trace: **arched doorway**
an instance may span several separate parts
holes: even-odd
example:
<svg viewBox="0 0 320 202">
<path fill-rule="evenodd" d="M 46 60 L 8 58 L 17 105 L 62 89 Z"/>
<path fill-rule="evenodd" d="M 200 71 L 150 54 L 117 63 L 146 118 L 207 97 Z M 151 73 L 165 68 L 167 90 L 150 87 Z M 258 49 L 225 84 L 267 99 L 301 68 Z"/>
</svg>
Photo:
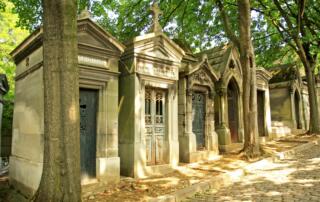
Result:
<svg viewBox="0 0 320 202">
<path fill-rule="evenodd" d="M 300 99 L 299 95 L 297 91 L 295 91 L 294 96 L 294 103 L 295 117 L 296 125 L 297 129 L 301 129 L 301 124 L 300 124 L 301 122 L 300 117 L 301 119 L 300 114 Z"/>
<path fill-rule="evenodd" d="M 232 78 L 229 82 L 227 89 L 228 109 L 228 123 L 231 135 L 231 141 L 234 143 L 239 142 L 238 133 L 239 123 L 238 116 L 239 112 L 238 101 L 238 90 L 237 86 L 236 81 Z"/>
</svg>

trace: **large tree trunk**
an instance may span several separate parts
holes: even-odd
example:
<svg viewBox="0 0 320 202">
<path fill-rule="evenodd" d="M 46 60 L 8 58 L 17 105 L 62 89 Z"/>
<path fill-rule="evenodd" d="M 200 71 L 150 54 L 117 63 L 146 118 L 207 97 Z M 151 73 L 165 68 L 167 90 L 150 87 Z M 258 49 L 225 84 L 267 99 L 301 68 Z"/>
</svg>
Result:
<svg viewBox="0 0 320 202">
<path fill-rule="evenodd" d="M 306 75 L 307 83 L 309 98 L 310 115 L 309 132 L 311 134 L 316 133 L 320 133 L 320 128 L 319 117 L 318 106 L 316 88 L 315 78 L 314 69 L 314 65 L 316 64 L 311 64 L 309 63 L 311 62 L 306 62 L 310 64 L 307 64 L 304 67 Z"/>
<path fill-rule="evenodd" d="M 53 201 L 81 201 L 80 168 L 80 146 L 79 123 L 79 89 L 77 59 L 77 19 L 76 15 L 77 7 L 77 0 L 43 0 L 44 16 L 44 34 L 43 47 L 44 67 L 43 69 L 44 75 L 44 147 L 43 172 L 39 188 L 35 198 L 36 201 L 46 202 Z"/>
<path fill-rule="evenodd" d="M 308 44 L 302 44 L 298 38 L 294 38 L 294 40 L 296 44 L 298 49 L 296 51 L 304 67 L 305 72 L 307 81 L 308 92 L 309 96 L 310 117 L 309 128 L 309 133 L 311 134 L 315 133 L 319 134 L 320 132 L 319 113 L 317 97 L 316 88 L 315 74 L 314 70 L 316 65 L 317 57 L 316 55 L 312 56 L 310 52 L 310 50 Z"/>
<path fill-rule="evenodd" d="M 259 139 L 258 132 L 257 109 L 257 100 L 256 77 L 256 73 L 255 58 L 254 51 L 251 38 L 251 21 L 250 0 L 238 0 L 239 24 L 240 44 L 239 42 L 240 50 L 240 61 L 242 66 L 243 72 L 243 96 L 244 130 L 244 154 L 249 158 L 254 158 L 260 155 Z"/>
</svg>

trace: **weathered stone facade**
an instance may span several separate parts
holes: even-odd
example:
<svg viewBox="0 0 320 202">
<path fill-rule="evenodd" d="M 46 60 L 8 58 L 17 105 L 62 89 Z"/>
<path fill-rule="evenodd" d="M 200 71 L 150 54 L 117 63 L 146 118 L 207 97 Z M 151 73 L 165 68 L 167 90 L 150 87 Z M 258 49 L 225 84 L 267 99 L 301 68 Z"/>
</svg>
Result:
<svg viewBox="0 0 320 202">
<path fill-rule="evenodd" d="M 124 50 L 124 46 L 120 43 L 108 33 L 89 19 L 85 18 L 78 21 L 78 56 L 80 95 L 80 117 L 81 163 L 82 185 L 93 182 L 105 183 L 116 182 L 120 179 L 120 160 L 118 156 L 118 109 L 115 107 L 118 103 L 118 77 L 119 75 L 118 64 L 121 54 Z M 10 158 L 10 182 L 23 193 L 27 195 L 33 194 L 36 190 L 39 184 L 41 176 L 43 163 L 44 103 L 43 74 L 43 69 L 42 28 L 32 34 L 13 51 L 12 55 L 17 65 L 16 75 L 15 101 L 13 127 L 12 156 Z M 95 109 L 92 113 L 92 119 L 87 118 L 88 109 L 90 108 L 89 104 L 84 102 L 82 95 L 84 91 L 89 91 L 96 95 Z M 90 166 L 92 173 L 89 173 L 83 159 L 88 155 L 93 156 L 93 165 Z M 86 135 L 90 136 L 92 144 L 89 152 L 83 150 L 87 148 L 87 139 L 83 139 Z M 93 131 L 92 134 L 87 134 L 89 130 Z"/>
<path fill-rule="evenodd" d="M 229 151 L 239 147 L 240 149 L 243 144 L 244 133 L 243 126 L 243 122 L 242 95 L 242 71 L 239 59 L 239 54 L 233 44 L 231 42 L 230 44 L 224 45 L 202 52 L 197 55 L 207 55 L 209 64 L 211 65 L 213 71 L 219 79 L 216 83 L 215 88 L 216 91 L 214 113 L 215 111 L 215 128 L 218 135 L 220 151 Z"/>
<path fill-rule="evenodd" d="M 156 31 L 133 39 L 125 44 L 127 46 L 125 51 L 121 58 L 120 72 L 121 70 L 119 97 L 119 148 L 121 163 L 121 174 L 134 177 L 142 177 L 154 174 L 167 172 L 178 164 L 179 160 L 178 121 L 178 87 L 179 69 L 184 51 L 172 41 L 160 30 Z"/>
<path fill-rule="evenodd" d="M 183 65 L 180 70 L 179 79 L 179 91 L 178 95 L 179 103 L 179 135 L 180 161 L 185 162 L 195 162 L 203 160 L 209 160 L 215 158 L 218 154 L 218 138 L 215 131 L 214 120 L 214 107 L 215 83 L 218 79 L 211 66 L 208 62 L 208 58 L 205 56 L 199 59 L 188 53 L 183 60 Z"/>
<path fill-rule="evenodd" d="M 296 129 L 300 129 L 307 130 L 309 123 L 309 107 L 308 94 L 306 84 L 302 80 L 300 73 L 296 66 L 292 64 L 288 64 L 272 68 L 270 70 L 273 75 L 269 85 L 270 89 L 271 118 L 272 120 L 272 137 L 279 137 L 290 134 Z"/>
<path fill-rule="evenodd" d="M 261 143 L 265 143 L 268 139 L 272 139 L 271 124 L 271 116 L 270 103 L 269 82 L 272 76 L 271 73 L 263 68 L 257 68 L 256 71 L 257 94 L 257 109 L 258 123 L 258 127 L 259 135 Z"/>
</svg>

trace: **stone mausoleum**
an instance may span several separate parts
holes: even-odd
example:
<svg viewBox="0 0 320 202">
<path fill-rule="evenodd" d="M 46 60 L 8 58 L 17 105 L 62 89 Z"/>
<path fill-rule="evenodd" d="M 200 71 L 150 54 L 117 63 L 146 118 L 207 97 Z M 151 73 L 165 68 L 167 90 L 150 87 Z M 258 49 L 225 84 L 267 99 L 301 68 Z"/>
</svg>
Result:
<svg viewBox="0 0 320 202">
<path fill-rule="evenodd" d="M 181 65 L 181 61 L 185 53 L 182 49 L 164 34 L 158 20 L 159 11 L 157 6 L 154 5 L 152 9 L 153 15 L 153 24 L 150 33 L 136 37 L 126 43 L 126 48 L 121 58 L 120 72 L 121 70 L 119 97 L 119 148 L 121 163 L 121 174 L 133 177 L 141 177 L 168 172 L 174 167 L 178 165 L 179 159 L 178 118 L 178 89 L 179 69 Z"/>
<path fill-rule="evenodd" d="M 124 50 L 124 46 L 108 33 L 88 18 L 85 17 L 78 20 L 78 58 L 80 94 L 80 133 L 81 173 L 82 185 L 94 183 L 102 183 L 102 184 L 119 181 L 120 175 L 120 160 L 118 152 L 118 110 L 116 106 L 118 105 L 118 80 L 119 74 L 118 63 L 121 55 Z M 44 100 L 43 77 L 43 50 L 42 46 L 43 30 L 40 28 L 34 32 L 25 40 L 11 53 L 17 66 L 16 75 L 15 101 L 13 127 L 12 154 L 10 158 L 10 182 L 25 195 L 30 195 L 34 194 L 38 187 L 42 171 L 43 163 L 44 119 Z"/>
<path fill-rule="evenodd" d="M 270 71 L 272 73 L 272 77 L 269 84 L 270 92 L 271 117 L 272 121 L 272 133 L 274 137 L 278 137 L 290 134 L 298 129 L 304 130 L 308 130 L 309 122 L 309 106 L 308 93 L 306 83 L 302 79 L 300 72 L 298 68 L 295 64 L 285 64 L 287 65 L 282 65 L 271 68 Z"/>
<path fill-rule="evenodd" d="M 199 53 L 198 55 L 207 55 L 208 62 L 211 66 L 214 73 L 219 79 L 215 85 L 215 92 L 216 92 L 214 109 L 215 125 L 215 129 L 218 136 L 220 150 L 227 151 L 242 147 L 244 138 L 243 120 L 242 99 L 242 70 L 239 59 L 239 54 L 235 47 L 232 43 L 220 46 Z"/>
<path fill-rule="evenodd" d="M 218 80 L 218 77 L 209 63 L 206 55 L 195 57 L 189 49 L 184 47 L 186 54 L 182 61 L 183 65 L 180 69 L 179 77 L 179 89 L 178 93 L 179 107 L 179 137 L 180 161 L 185 162 L 197 162 L 197 161 L 214 159 L 218 154 L 218 137 L 215 131 L 214 120 L 214 107 L 215 103 L 214 99 L 215 95 L 215 85 Z"/>
<path fill-rule="evenodd" d="M 257 95 L 257 107 L 258 125 L 258 129 L 260 140 L 261 143 L 265 143 L 266 141 L 274 138 L 272 133 L 271 122 L 271 115 L 270 102 L 269 81 L 271 79 L 272 75 L 270 72 L 265 69 L 259 66 L 256 70 Z"/>
</svg>

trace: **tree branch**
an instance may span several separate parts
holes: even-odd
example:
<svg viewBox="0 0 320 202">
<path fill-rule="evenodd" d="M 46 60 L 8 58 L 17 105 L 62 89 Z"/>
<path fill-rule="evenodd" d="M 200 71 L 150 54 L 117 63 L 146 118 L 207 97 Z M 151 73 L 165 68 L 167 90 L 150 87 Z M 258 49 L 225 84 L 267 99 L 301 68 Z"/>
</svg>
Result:
<svg viewBox="0 0 320 202">
<path fill-rule="evenodd" d="M 181 19 L 182 23 L 181 27 L 182 29 L 180 30 L 184 30 L 184 18 L 189 2 L 189 0 L 187 0 L 184 10 L 182 16 L 182 21 Z"/>
<path fill-rule="evenodd" d="M 170 18 L 177 9 L 181 6 L 184 1 L 185 0 L 181 0 L 178 5 L 174 8 L 166 18 L 165 23 L 164 22 L 163 27 L 165 27 L 168 22 L 170 19 Z"/>
<path fill-rule="evenodd" d="M 274 3 L 278 9 L 281 15 L 285 20 L 286 24 L 288 25 L 289 29 L 287 30 L 288 34 L 292 36 L 292 38 L 297 38 L 299 35 L 298 31 L 296 34 L 291 33 L 291 31 L 294 31 L 294 27 L 288 15 L 283 9 L 280 4 L 278 0 L 273 0 Z"/>
<path fill-rule="evenodd" d="M 273 32 L 275 33 L 271 33 L 262 37 L 252 39 L 255 41 L 258 41 L 262 39 L 268 38 L 274 35 L 279 34 L 278 32 Z"/>
<path fill-rule="evenodd" d="M 222 4 L 221 0 L 217 0 L 216 3 L 219 9 L 223 23 L 227 37 L 240 49 L 240 44 L 239 39 L 231 29 L 231 26 L 230 21 L 225 11 L 225 9 L 223 3 Z"/>
</svg>

